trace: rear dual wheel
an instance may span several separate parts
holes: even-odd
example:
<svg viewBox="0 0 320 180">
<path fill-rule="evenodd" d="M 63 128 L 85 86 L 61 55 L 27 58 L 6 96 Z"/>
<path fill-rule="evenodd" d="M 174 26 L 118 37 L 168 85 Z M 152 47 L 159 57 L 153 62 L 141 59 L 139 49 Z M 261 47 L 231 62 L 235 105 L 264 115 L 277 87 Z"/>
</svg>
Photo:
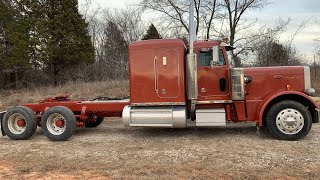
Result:
<svg viewBox="0 0 320 180">
<path fill-rule="evenodd" d="M 41 121 L 41 126 L 46 137 L 51 140 L 56 141 L 62 141 L 66 140 L 72 136 L 75 131 L 76 127 L 76 119 L 73 112 L 69 109 L 63 106 L 58 106 L 48 109 L 43 115 Z"/>
<path fill-rule="evenodd" d="M 76 119 L 72 111 L 65 107 L 61 106 L 57 106 L 49 109 L 44 113 L 41 119 L 41 126 L 46 137 L 51 140 L 56 141 L 62 141 L 66 140 L 72 136 L 75 131 L 76 127 Z M 30 108 L 22 106 L 18 106 L 7 111 L 4 116 L 2 122 L 2 127 L 4 131 L 8 137 L 14 140 L 25 140 L 30 138 L 35 132 L 37 128 L 37 119 L 35 114 Z"/>
<path fill-rule="evenodd" d="M 18 106 L 7 111 L 4 116 L 2 122 L 2 126 L 4 131 L 8 137 L 14 140 L 25 140 L 30 138 L 35 132 L 37 128 L 37 121 L 35 113 L 29 108 L 27 107 L 22 106 Z"/>
</svg>

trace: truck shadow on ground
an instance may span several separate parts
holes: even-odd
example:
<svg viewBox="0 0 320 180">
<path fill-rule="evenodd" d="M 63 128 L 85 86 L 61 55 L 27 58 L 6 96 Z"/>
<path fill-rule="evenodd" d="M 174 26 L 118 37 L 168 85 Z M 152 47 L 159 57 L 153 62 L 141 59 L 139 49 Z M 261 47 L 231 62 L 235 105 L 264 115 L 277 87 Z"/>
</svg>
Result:
<svg viewBox="0 0 320 180">
<path fill-rule="evenodd" d="M 101 127 L 93 128 L 78 128 L 74 135 L 81 136 L 90 135 L 94 133 L 95 135 L 102 136 L 106 135 L 107 136 L 120 136 L 118 135 L 140 138 L 172 138 L 193 137 L 197 137 L 204 138 L 208 137 L 213 138 L 220 138 L 238 136 L 251 138 L 249 137 L 257 137 L 265 139 L 275 139 L 264 129 L 257 131 L 256 125 L 241 125 L 239 126 L 235 125 L 223 127 L 190 127 L 181 129 L 163 128 L 136 127 L 129 127 L 117 126 L 115 127 L 103 125 Z"/>
<path fill-rule="evenodd" d="M 254 136 L 266 138 L 272 138 L 268 133 L 262 130 L 259 132 L 257 131 L 255 126 L 251 127 L 223 127 L 219 128 L 215 127 L 205 128 L 198 128 L 192 127 L 185 129 L 167 129 L 149 128 L 145 128 L 141 129 L 137 136 L 144 136 L 169 137 L 178 137 L 191 136 L 203 138 L 220 138 L 237 136 L 248 137 L 252 137 Z"/>
</svg>

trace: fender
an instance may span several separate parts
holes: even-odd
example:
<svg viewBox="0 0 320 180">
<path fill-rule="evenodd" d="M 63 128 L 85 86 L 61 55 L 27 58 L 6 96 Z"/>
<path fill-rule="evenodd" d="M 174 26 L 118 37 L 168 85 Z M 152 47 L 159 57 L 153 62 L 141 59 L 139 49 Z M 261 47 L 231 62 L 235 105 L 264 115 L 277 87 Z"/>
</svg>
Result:
<svg viewBox="0 0 320 180">
<path fill-rule="evenodd" d="M 265 110 L 265 109 L 270 102 L 274 99 L 283 95 L 297 95 L 302 97 L 310 101 L 316 108 L 316 109 L 320 109 L 320 106 L 309 96 L 303 93 L 296 91 L 283 91 L 281 92 L 277 92 L 268 96 L 262 100 L 262 101 L 259 106 L 257 110 L 257 114 L 256 117 L 258 117 L 258 122 L 260 127 L 262 127 L 263 119 L 263 114 Z"/>
<path fill-rule="evenodd" d="M 5 136 L 6 135 L 3 129 L 2 125 L 2 121 L 4 116 L 6 112 L 7 111 L 2 111 L 4 112 L 0 112 L 0 124 L 2 135 L 3 136 Z"/>
</svg>

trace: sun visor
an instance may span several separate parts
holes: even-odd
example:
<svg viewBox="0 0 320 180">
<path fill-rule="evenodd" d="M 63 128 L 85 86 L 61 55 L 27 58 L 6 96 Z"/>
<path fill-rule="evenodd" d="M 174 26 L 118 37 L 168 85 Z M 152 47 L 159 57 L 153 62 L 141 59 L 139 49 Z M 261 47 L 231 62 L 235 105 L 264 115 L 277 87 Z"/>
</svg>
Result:
<svg viewBox="0 0 320 180">
<path fill-rule="evenodd" d="M 220 44 L 220 46 L 221 46 L 225 47 L 226 51 L 230 51 L 235 49 L 235 48 L 231 46 L 231 45 L 227 43 L 222 41 Z"/>
</svg>

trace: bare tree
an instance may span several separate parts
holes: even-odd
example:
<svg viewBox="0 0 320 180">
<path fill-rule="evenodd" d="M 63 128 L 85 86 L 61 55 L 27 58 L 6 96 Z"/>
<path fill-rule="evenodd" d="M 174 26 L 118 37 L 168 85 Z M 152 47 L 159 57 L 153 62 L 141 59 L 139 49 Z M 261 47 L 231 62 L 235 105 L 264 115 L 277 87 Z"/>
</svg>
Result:
<svg viewBox="0 0 320 180">
<path fill-rule="evenodd" d="M 290 35 L 286 41 L 280 42 L 278 37 L 285 31 L 285 27 L 290 24 L 291 19 L 285 20 L 287 21 L 280 20 L 276 26 L 275 26 L 277 30 L 268 29 L 267 33 L 260 33 L 262 34 L 258 42 L 254 46 L 255 51 L 257 59 L 255 66 L 277 66 L 300 65 L 303 63 L 302 59 L 298 55 L 296 48 L 293 43 L 296 36 L 305 28 L 307 24 L 311 19 L 305 20 L 300 24 L 292 35 Z"/>
<path fill-rule="evenodd" d="M 237 67 L 241 64 L 239 55 L 249 50 L 248 44 L 259 39 L 260 34 L 259 30 L 254 34 L 249 35 L 248 31 L 252 32 L 253 27 L 256 26 L 256 21 L 248 21 L 243 18 L 248 11 L 262 8 L 268 4 L 268 0 L 194 0 L 195 4 L 195 9 L 196 31 L 197 35 L 201 34 L 205 39 L 209 39 L 212 37 L 220 37 L 225 35 L 229 35 L 230 44 L 237 47 L 237 49 L 234 53 Z M 160 13 L 163 17 L 160 23 L 165 24 L 172 28 L 182 28 L 187 32 L 189 32 L 188 25 L 188 6 L 190 2 L 189 0 L 143 0 L 140 5 L 146 9 Z"/>
<path fill-rule="evenodd" d="M 230 44 L 233 45 L 234 45 L 235 41 L 235 37 L 237 32 L 237 28 L 243 15 L 244 15 L 246 11 L 251 9 L 262 8 L 265 4 L 266 0 L 224 0 L 226 9 L 227 9 L 227 13 L 228 17 L 230 34 Z"/>
<path fill-rule="evenodd" d="M 182 28 L 185 32 L 189 32 L 189 28 L 188 21 L 189 17 L 188 15 L 189 11 L 189 7 L 190 1 L 188 0 L 143 0 L 140 4 L 143 8 L 147 10 L 151 10 L 160 13 L 162 16 L 162 21 L 158 24 L 165 24 L 171 29 L 180 29 Z M 211 29 L 213 25 L 213 22 L 217 15 L 218 10 L 220 5 L 218 0 L 194 0 L 195 7 L 196 33 L 198 36 L 200 31 L 204 30 L 205 31 L 204 35 L 206 39 L 210 38 Z"/>
<path fill-rule="evenodd" d="M 125 8 L 121 9 L 115 9 L 111 10 L 109 9 L 105 9 L 102 14 L 102 16 L 105 20 L 114 22 L 122 33 L 127 43 L 130 43 L 138 40 L 142 38 L 143 35 L 146 28 L 142 19 L 142 15 L 143 11 L 137 7 L 132 7 L 134 6 L 127 5 Z"/>
<path fill-rule="evenodd" d="M 315 49 L 314 50 L 315 54 L 319 54 L 317 55 L 320 56 L 320 34 L 317 34 L 317 38 L 314 39 L 314 45 Z M 318 29 L 320 30 L 320 19 L 315 19 L 314 22 L 314 24 L 318 25 Z"/>
<path fill-rule="evenodd" d="M 126 79 L 128 72 L 128 44 L 141 39 L 146 29 L 142 17 L 143 12 L 138 6 L 128 5 L 121 9 L 116 9 L 102 8 L 92 0 L 85 0 L 80 6 L 81 12 L 88 22 L 93 44 L 94 44 L 96 55 L 96 63 L 87 70 L 83 70 L 76 75 L 82 79 L 82 73 L 88 73 L 92 80 L 100 80 L 120 78 L 121 79 Z"/>
<path fill-rule="evenodd" d="M 253 27 L 255 25 L 256 21 L 244 23 L 240 23 L 245 13 L 250 10 L 257 9 L 264 7 L 267 3 L 269 1 L 265 0 L 224 0 L 224 6 L 227 12 L 226 16 L 228 23 L 228 30 L 230 45 L 234 47 L 237 43 L 242 45 L 240 49 L 237 47 L 238 48 L 237 52 L 233 52 L 234 57 L 236 66 L 241 66 L 241 60 L 239 56 L 238 55 L 248 50 L 248 48 L 246 44 L 249 44 L 248 41 L 253 41 L 256 39 L 255 38 L 259 37 L 259 34 L 255 34 L 250 36 L 245 35 L 240 36 L 237 34 L 241 34 L 241 31 L 247 31 Z"/>
<path fill-rule="evenodd" d="M 80 8 L 79 7 L 80 12 L 89 24 L 93 22 L 98 15 L 100 14 L 101 10 L 101 8 L 99 4 L 93 4 L 92 0 L 83 0 L 85 1 L 81 4 L 79 4 Z"/>
<path fill-rule="evenodd" d="M 104 33 L 103 40 L 102 44 L 100 44 L 103 56 L 101 58 L 98 63 L 99 67 L 102 67 L 103 71 L 102 70 L 103 75 L 102 78 L 105 74 L 105 77 L 112 79 L 126 79 L 128 75 L 128 44 L 125 40 L 121 31 L 117 25 L 117 24 L 109 20 L 104 29 Z"/>
</svg>

